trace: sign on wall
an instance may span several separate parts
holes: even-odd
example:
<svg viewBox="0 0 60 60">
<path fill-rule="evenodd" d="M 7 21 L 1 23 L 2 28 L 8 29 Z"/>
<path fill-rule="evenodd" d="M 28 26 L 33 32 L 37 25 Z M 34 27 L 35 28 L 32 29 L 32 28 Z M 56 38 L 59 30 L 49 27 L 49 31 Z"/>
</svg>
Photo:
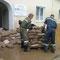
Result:
<svg viewBox="0 0 60 60">
<path fill-rule="evenodd" d="M 26 6 L 25 5 L 15 4 L 15 16 L 26 16 Z"/>
</svg>

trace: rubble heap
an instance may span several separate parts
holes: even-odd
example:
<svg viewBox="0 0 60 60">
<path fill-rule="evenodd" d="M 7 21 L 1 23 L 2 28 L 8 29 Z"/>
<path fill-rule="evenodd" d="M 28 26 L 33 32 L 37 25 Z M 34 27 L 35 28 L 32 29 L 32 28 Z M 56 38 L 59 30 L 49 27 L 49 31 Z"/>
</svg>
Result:
<svg viewBox="0 0 60 60">
<path fill-rule="evenodd" d="M 30 44 L 30 48 L 38 48 L 43 47 L 43 44 L 45 40 L 45 33 L 42 33 L 43 27 L 42 26 L 40 27 L 35 26 L 35 28 L 34 26 L 32 31 L 31 29 L 28 33 Z"/>
</svg>

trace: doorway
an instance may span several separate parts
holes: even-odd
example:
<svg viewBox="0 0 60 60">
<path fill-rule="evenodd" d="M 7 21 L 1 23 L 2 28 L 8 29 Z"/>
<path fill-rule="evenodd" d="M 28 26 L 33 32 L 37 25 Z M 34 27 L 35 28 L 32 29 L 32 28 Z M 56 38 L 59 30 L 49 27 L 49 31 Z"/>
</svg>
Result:
<svg viewBox="0 0 60 60">
<path fill-rule="evenodd" d="M 9 25 L 8 16 L 8 9 L 4 4 L 0 2 L 0 28 L 7 29 L 9 29 Z"/>
<path fill-rule="evenodd" d="M 12 17 L 13 19 L 12 12 L 12 8 L 8 2 L 4 1 L 0 1 L 0 28 L 2 28 L 6 30 L 11 29 L 13 29 L 13 20 Z"/>
</svg>

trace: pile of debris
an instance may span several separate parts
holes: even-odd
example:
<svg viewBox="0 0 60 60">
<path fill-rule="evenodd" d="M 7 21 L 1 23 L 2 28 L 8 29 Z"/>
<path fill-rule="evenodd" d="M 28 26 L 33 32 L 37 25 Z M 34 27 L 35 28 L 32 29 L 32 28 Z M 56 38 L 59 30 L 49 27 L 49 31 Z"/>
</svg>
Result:
<svg viewBox="0 0 60 60">
<path fill-rule="evenodd" d="M 43 47 L 43 46 L 45 39 L 45 33 L 42 33 L 43 27 L 42 26 L 40 27 L 37 26 L 33 27 L 33 30 L 30 30 L 28 33 L 30 44 L 30 48 L 38 48 Z"/>
<path fill-rule="evenodd" d="M 13 30 L 8 30 L 6 31 L 2 29 L 0 29 L 0 48 L 4 47 L 3 48 L 5 47 L 12 48 L 15 46 L 13 45 L 20 44 L 21 43 L 20 39 L 21 40 L 19 29 Z"/>
</svg>

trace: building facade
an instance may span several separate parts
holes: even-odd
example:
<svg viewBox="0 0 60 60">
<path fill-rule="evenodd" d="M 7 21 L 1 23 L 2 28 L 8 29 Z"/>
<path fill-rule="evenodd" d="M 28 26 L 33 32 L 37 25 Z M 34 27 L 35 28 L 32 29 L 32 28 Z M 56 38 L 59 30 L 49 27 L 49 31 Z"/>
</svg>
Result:
<svg viewBox="0 0 60 60">
<path fill-rule="evenodd" d="M 0 0 L 0 27 L 2 27 L 6 29 L 14 29 L 19 27 L 18 20 L 22 20 L 26 17 L 27 17 L 29 13 L 33 13 L 34 14 L 34 18 L 32 19 L 32 23 L 33 23 L 39 26 L 42 25 L 45 20 L 45 18 L 51 16 L 49 15 L 53 13 L 55 16 L 56 21 L 57 19 L 57 23 L 60 23 L 60 0 Z"/>
</svg>

